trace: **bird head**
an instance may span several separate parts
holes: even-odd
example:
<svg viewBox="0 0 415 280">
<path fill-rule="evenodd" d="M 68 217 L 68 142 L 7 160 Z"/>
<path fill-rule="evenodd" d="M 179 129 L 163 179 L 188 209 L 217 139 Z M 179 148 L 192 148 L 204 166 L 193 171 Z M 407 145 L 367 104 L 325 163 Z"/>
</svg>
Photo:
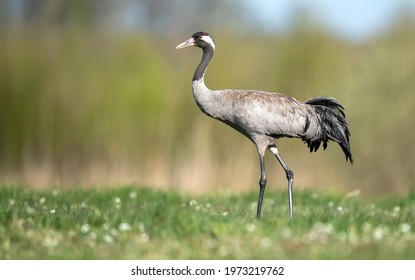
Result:
<svg viewBox="0 0 415 280">
<path fill-rule="evenodd" d="M 184 48 L 190 46 L 194 46 L 204 49 L 202 48 L 212 47 L 214 51 L 215 49 L 215 44 L 213 38 L 206 32 L 197 32 L 193 34 L 191 38 L 182 43 L 175 47 L 178 49 Z"/>
</svg>

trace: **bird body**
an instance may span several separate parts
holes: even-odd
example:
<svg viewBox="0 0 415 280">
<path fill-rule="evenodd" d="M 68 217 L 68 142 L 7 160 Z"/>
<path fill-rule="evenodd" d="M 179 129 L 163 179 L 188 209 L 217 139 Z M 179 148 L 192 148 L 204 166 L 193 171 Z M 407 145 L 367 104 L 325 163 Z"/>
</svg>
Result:
<svg viewBox="0 0 415 280">
<path fill-rule="evenodd" d="M 329 97 L 318 97 L 302 102 L 294 98 L 280 93 L 255 90 L 241 90 L 233 89 L 211 90 L 204 84 L 204 78 L 207 67 L 215 51 L 215 43 L 207 32 L 197 32 L 189 39 L 176 47 L 177 49 L 189 46 L 196 46 L 202 48 L 203 52 L 202 60 L 196 69 L 193 78 L 192 85 L 193 95 L 196 102 L 201 111 L 213 118 L 221 121 L 235 129 L 247 137 L 256 145 L 260 158 L 261 175 L 260 182 L 260 192 L 258 201 L 257 218 L 260 218 L 262 203 L 266 182 L 264 156 L 267 149 L 275 155 L 285 171 L 288 181 L 290 217 L 292 219 L 293 211 L 292 195 L 293 173 L 281 158 L 276 145 L 276 140 L 283 137 L 299 138 L 306 142 L 311 151 L 317 151 L 322 141 L 324 150 L 329 140 L 339 143 L 346 156 L 346 160 L 353 161 L 349 142 L 350 133 L 341 103 L 336 99 Z"/>
<path fill-rule="evenodd" d="M 218 110 L 206 110 L 214 113 L 213 117 L 218 119 L 228 124 L 242 133 L 252 140 L 254 136 L 262 135 L 275 138 L 286 137 L 301 137 L 314 138 L 319 127 L 316 125 L 311 130 L 309 126 L 306 130 L 307 119 L 312 118 L 312 123 L 317 125 L 317 115 L 306 105 L 291 97 L 271 92 L 247 90 L 222 90 L 217 96 L 215 101 L 220 103 L 224 106 Z"/>
</svg>

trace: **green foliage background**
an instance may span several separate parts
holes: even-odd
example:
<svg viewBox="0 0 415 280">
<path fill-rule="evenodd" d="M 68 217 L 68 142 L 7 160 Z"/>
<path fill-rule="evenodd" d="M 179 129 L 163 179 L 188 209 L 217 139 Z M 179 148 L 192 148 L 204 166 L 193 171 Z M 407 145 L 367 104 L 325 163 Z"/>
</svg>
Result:
<svg viewBox="0 0 415 280">
<path fill-rule="evenodd" d="M 17 183 L 37 187 L 56 185 L 105 186 L 130 183 L 181 189 L 193 192 L 204 192 L 222 188 L 244 190 L 256 188 L 259 177 L 259 164 L 254 146 L 243 137 L 229 128 L 204 116 L 194 103 L 191 91 L 191 78 L 202 53 L 197 49 L 174 50 L 175 46 L 189 37 L 195 31 L 190 26 L 186 32 L 150 33 L 146 31 L 122 32 L 87 26 L 68 28 L 18 26 L 10 29 L 3 26 L 0 30 L 0 182 Z M 415 158 L 414 148 L 415 136 L 413 115 L 415 110 L 415 24 L 412 15 L 404 14 L 383 32 L 360 43 L 341 40 L 321 27 L 299 19 L 288 32 L 270 35 L 237 33 L 217 28 L 208 30 L 216 40 L 217 52 L 208 70 L 206 81 L 209 88 L 233 88 L 260 89 L 285 93 L 304 101 L 315 96 L 326 95 L 340 99 L 345 106 L 352 134 L 351 143 L 356 165 L 348 166 L 339 147 L 332 143 L 324 153 L 320 151 L 311 155 L 299 140 L 283 139 L 279 141 L 280 152 L 294 172 L 296 187 L 333 188 L 349 190 L 360 189 L 365 193 L 374 195 L 405 194 L 413 187 Z M 267 162 L 270 185 L 285 187 L 285 177 L 274 159 L 270 155 Z"/>
</svg>

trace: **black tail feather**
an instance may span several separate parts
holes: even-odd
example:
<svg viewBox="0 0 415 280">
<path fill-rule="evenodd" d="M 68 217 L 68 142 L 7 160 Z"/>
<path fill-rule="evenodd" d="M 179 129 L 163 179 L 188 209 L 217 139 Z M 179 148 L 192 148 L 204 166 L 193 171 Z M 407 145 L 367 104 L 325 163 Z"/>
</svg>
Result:
<svg viewBox="0 0 415 280">
<path fill-rule="evenodd" d="M 318 115 L 322 132 L 320 139 L 312 141 L 307 139 L 305 140 L 311 152 L 316 151 L 319 149 L 321 142 L 323 142 L 323 148 L 326 149 L 328 141 L 331 140 L 337 142 L 342 149 L 346 157 L 346 161 L 348 160 L 353 164 L 353 159 L 350 146 L 349 137 L 351 136 L 347 122 L 345 117 L 344 108 L 340 102 L 337 99 L 328 97 L 318 97 L 309 100 L 304 103 L 312 105 Z"/>
</svg>

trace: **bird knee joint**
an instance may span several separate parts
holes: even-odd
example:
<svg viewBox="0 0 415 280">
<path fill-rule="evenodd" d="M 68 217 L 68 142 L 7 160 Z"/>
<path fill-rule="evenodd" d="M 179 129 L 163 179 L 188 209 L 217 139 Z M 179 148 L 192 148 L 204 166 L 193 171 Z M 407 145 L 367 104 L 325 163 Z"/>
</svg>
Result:
<svg viewBox="0 0 415 280">
<path fill-rule="evenodd" d="M 294 176 L 294 174 L 291 170 L 287 170 L 286 172 L 286 176 L 288 180 L 293 180 Z"/>
<path fill-rule="evenodd" d="M 267 182 L 267 179 L 266 178 L 262 178 L 259 180 L 259 184 L 261 188 L 266 186 Z"/>
</svg>

